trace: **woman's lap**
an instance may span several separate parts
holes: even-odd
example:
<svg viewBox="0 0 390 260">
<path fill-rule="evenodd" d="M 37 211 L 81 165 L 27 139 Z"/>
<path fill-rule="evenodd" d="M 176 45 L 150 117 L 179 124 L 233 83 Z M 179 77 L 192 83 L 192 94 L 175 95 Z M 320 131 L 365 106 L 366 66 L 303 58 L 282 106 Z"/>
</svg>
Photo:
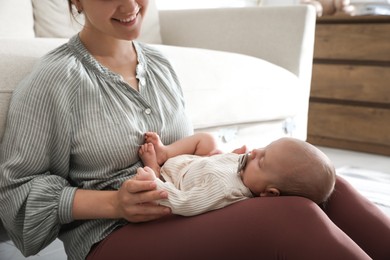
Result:
<svg viewBox="0 0 390 260">
<path fill-rule="evenodd" d="M 192 217 L 171 216 L 153 222 L 137 224 L 129 224 L 115 231 L 93 249 L 87 259 L 128 259 L 129 256 L 135 259 L 150 259 L 154 258 L 163 259 L 215 259 L 227 258 L 231 259 L 257 256 L 267 259 L 370 259 L 365 253 L 349 236 L 336 226 L 316 204 L 303 198 L 293 197 L 280 197 L 276 198 L 255 198 L 236 203 L 223 209 Z M 342 215 L 334 214 L 331 201 L 326 209 L 332 218 L 334 216 L 338 219 Z"/>
<path fill-rule="evenodd" d="M 337 180 L 335 190 L 324 209 L 329 218 L 351 238 L 368 254 L 374 259 L 390 259 L 390 218 L 387 216 L 375 205 L 356 191 L 347 181 L 340 177 L 337 177 Z"/>
</svg>

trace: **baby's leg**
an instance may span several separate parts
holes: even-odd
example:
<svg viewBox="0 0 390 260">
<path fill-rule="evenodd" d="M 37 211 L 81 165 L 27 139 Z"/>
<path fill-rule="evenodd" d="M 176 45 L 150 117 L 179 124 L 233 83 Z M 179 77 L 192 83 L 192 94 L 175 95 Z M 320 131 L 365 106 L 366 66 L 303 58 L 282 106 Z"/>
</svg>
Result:
<svg viewBox="0 0 390 260">
<path fill-rule="evenodd" d="M 154 132 L 148 132 L 146 133 L 145 134 L 145 143 L 149 143 L 153 145 L 154 147 L 155 155 L 156 159 L 156 163 L 160 166 L 164 164 L 169 157 L 168 158 L 167 151 L 167 147 L 162 143 L 160 138 L 158 134 Z"/>
<path fill-rule="evenodd" d="M 155 146 L 151 143 L 146 143 L 142 145 L 141 146 L 139 150 L 139 156 L 141 159 L 144 165 L 145 166 L 149 167 L 154 171 L 158 178 L 160 175 L 160 166 L 157 161 L 156 153 L 154 147 Z"/>
</svg>

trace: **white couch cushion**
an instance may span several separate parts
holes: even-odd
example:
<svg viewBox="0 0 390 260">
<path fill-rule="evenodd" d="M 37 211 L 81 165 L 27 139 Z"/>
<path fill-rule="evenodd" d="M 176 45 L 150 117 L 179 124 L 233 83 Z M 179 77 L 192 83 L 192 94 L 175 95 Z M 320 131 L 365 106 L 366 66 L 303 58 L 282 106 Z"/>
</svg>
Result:
<svg viewBox="0 0 390 260">
<path fill-rule="evenodd" d="M 84 19 L 83 15 L 76 15 L 78 21 L 75 21 L 68 11 L 68 2 L 65 0 L 32 0 L 35 20 L 35 29 L 36 37 L 45 37 L 50 38 L 54 37 L 61 38 L 69 38 L 81 30 Z M 158 11 L 154 0 L 150 0 L 148 10 L 143 23 L 141 34 L 138 40 L 145 42 L 158 44 L 162 42 L 161 39 L 159 23 Z"/>
<path fill-rule="evenodd" d="M 0 0 L 0 38 L 4 37 L 23 38 L 29 38 L 34 37 L 34 23 L 32 7 L 31 1 L 27 0 Z"/>
<path fill-rule="evenodd" d="M 0 82 L 0 142 L 3 135 L 6 117 L 8 110 L 10 99 L 13 91 L 19 82 L 31 71 L 34 64 L 39 58 L 52 49 L 69 40 L 65 39 L 45 39 L 33 38 L 31 39 L 0 39 L 0 69 L 1 73 Z"/>
<path fill-rule="evenodd" d="M 77 16 L 77 21 L 73 19 L 69 11 L 68 5 L 68 1 L 64 0 L 32 0 L 34 17 L 35 21 L 35 31 L 36 37 L 57 38 L 69 38 L 81 30 L 84 20 L 83 16 Z"/>
<path fill-rule="evenodd" d="M 160 44 L 162 43 L 162 40 L 160 32 L 160 28 L 159 15 L 155 0 L 149 0 L 149 4 L 148 9 L 143 22 L 142 27 L 141 34 L 138 40 L 141 41 L 149 43 Z"/>
<path fill-rule="evenodd" d="M 155 45 L 168 57 L 175 69 L 181 82 L 187 102 L 187 108 L 192 120 L 195 129 L 251 123 L 265 121 L 281 120 L 295 115 L 302 99 L 298 98 L 302 96 L 298 77 L 285 69 L 258 58 L 239 54 L 201 49 Z"/>
<path fill-rule="evenodd" d="M 181 82 L 187 103 L 188 112 L 196 129 L 219 127 L 226 127 L 271 121 L 281 121 L 288 117 L 295 115 L 298 105 L 302 100 L 298 98 L 300 90 L 297 77 L 289 71 L 263 60 L 244 55 L 217 51 L 189 48 L 158 45 L 153 45 L 166 55 L 174 67 Z M 1 76 L 0 83 L 0 140 L 3 133 L 5 120 L 12 91 L 21 79 L 25 77 L 39 57 L 68 39 L 52 39 L 37 38 L 33 39 L 0 39 L 0 54 L 1 58 L 0 65 Z"/>
</svg>

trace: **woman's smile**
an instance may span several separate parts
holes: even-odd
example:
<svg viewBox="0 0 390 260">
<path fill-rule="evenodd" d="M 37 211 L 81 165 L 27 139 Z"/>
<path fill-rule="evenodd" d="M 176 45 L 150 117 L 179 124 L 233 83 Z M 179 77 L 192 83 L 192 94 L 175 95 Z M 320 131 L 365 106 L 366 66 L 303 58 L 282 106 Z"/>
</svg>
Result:
<svg viewBox="0 0 390 260">
<path fill-rule="evenodd" d="M 120 23 L 124 25 L 133 25 L 135 23 L 138 16 L 140 12 L 141 8 L 139 6 L 134 13 L 134 14 L 128 16 L 124 18 L 113 18 L 113 20 Z"/>
</svg>

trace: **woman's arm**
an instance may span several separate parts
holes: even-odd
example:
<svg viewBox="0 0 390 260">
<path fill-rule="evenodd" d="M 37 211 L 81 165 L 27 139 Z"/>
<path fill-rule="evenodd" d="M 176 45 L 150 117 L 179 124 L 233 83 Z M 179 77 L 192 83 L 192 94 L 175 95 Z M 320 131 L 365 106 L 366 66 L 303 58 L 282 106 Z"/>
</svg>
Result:
<svg viewBox="0 0 390 260">
<path fill-rule="evenodd" d="M 131 222 L 143 222 L 159 218 L 170 213 L 170 209 L 166 207 L 157 205 L 151 202 L 157 200 L 166 199 L 168 195 L 166 191 L 160 190 L 156 190 L 156 184 L 152 181 L 141 181 L 131 179 L 125 182 L 124 182 L 119 191 L 99 191 L 78 189 L 75 194 L 73 205 L 73 217 L 75 220 L 82 219 L 125 219 Z"/>
<path fill-rule="evenodd" d="M 72 221 L 71 207 L 76 188 L 71 186 L 67 179 L 69 172 L 69 162 L 71 145 L 70 134 L 71 123 L 70 116 L 70 102 L 66 102 L 72 97 L 66 93 L 62 95 L 53 96 L 48 87 L 40 82 L 47 82 L 47 76 L 43 74 L 42 81 L 35 84 L 27 80 L 23 81 L 14 92 L 8 113 L 6 129 L 0 149 L 0 215 L 5 227 L 13 241 L 25 256 L 37 253 L 57 237 L 62 225 Z"/>
<path fill-rule="evenodd" d="M 120 192 L 83 190 L 79 189 L 71 182 L 69 177 L 71 163 L 72 135 L 74 123 L 72 119 L 73 103 L 78 86 L 56 87 L 54 80 L 49 82 L 46 74 L 42 72 L 31 81 L 26 81 L 15 90 L 8 114 L 7 126 L 0 149 L 0 216 L 9 235 L 16 245 L 25 256 L 36 254 L 58 236 L 63 225 L 71 222 L 75 219 L 108 218 L 124 218 L 130 221 L 144 221 L 159 217 L 163 207 L 144 205 L 140 206 L 135 204 L 152 200 L 160 193 L 146 188 L 147 183 L 128 181 L 123 184 Z"/>
</svg>

